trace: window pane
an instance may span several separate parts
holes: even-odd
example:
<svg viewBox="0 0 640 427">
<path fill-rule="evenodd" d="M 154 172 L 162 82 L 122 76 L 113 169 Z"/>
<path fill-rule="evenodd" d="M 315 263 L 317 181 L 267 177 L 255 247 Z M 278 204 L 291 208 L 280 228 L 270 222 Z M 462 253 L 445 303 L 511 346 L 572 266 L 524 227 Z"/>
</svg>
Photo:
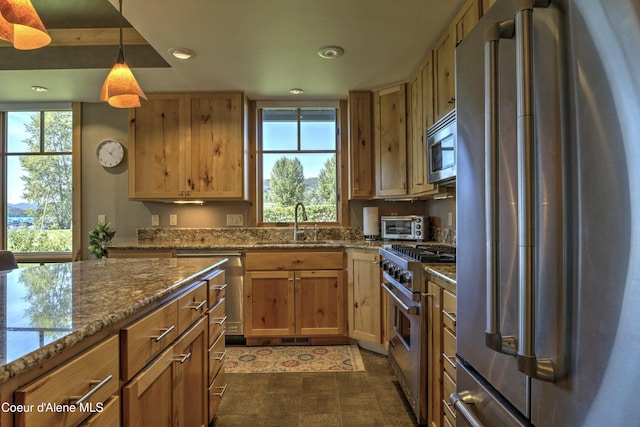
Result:
<svg viewBox="0 0 640 427">
<path fill-rule="evenodd" d="M 7 152 L 11 153 L 26 152 L 33 152 L 40 151 L 40 112 L 7 112 Z"/>
<path fill-rule="evenodd" d="M 69 111 L 46 111 L 44 115 L 45 124 L 44 129 L 44 152 L 72 152 L 72 113 Z"/>
<path fill-rule="evenodd" d="M 24 156 L 8 156 L 7 163 L 7 202 L 7 248 L 12 251 L 21 252 L 71 251 L 72 193 L 72 155 L 26 155 Z"/>
<path fill-rule="evenodd" d="M 336 150 L 336 113 L 334 109 L 314 110 L 303 109 L 301 115 L 301 150 Z"/>
<path fill-rule="evenodd" d="M 294 154 L 263 154 L 263 222 L 293 222 L 294 206 L 299 201 L 304 202 L 309 222 L 337 222 L 336 187 L 336 158 L 334 153 L 328 154 L 312 154 L 298 153 Z"/>
<path fill-rule="evenodd" d="M 264 109 L 262 116 L 262 147 L 264 151 L 285 150 L 298 150 L 297 142 L 298 136 L 297 109 Z"/>
</svg>

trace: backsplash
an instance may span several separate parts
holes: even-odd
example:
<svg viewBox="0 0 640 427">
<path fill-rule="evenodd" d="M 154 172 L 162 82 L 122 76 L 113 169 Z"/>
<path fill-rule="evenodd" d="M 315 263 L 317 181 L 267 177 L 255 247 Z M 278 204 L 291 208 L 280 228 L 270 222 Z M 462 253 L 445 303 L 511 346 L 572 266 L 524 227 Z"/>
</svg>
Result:
<svg viewBox="0 0 640 427">
<path fill-rule="evenodd" d="M 432 239 L 435 241 L 446 244 L 454 246 L 456 245 L 456 229 L 449 229 L 437 227 L 432 227 Z"/>
</svg>

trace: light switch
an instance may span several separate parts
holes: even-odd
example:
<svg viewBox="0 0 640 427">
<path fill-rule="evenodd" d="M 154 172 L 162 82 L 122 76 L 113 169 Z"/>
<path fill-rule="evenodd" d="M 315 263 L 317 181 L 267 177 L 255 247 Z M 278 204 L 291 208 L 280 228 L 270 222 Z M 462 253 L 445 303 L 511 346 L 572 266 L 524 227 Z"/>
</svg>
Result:
<svg viewBox="0 0 640 427">
<path fill-rule="evenodd" d="M 106 223 L 106 215 L 98 215 L 98 225 L 105 225 Z"/>
<path fill-rule="evenodd" d="M 155 227 L 159 226 L 159 215 L 157 214 L 153 214 L 151 217 L 151 226 L 153 226 Z"/>
<path fill-rule="evenodd" d="M 243 226 L 243 214 L 227 214 L 226 217 L 226 225 L 229 226 Z"/>
<path fill-rule="evenodd" d="M 170 225 L 172 226 L 176 226 L 177 224 L 177 214 L 170 214 L 169 219 Z"/>
<path fill-rule="evenodd" d="M 448 212 L 448 225 L 450 228 L 453 224 L 453 214 L 452 212 Z"/>
</svg>

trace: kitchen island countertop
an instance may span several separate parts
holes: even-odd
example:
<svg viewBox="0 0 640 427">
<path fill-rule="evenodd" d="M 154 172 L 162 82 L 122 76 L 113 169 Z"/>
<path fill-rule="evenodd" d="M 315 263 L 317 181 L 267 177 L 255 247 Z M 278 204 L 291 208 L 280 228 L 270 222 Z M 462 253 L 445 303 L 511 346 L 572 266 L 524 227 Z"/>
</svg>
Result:
<svg viewBox="0 0 640 427">
<path fill-rule="evenodd" d="M 0 384 L 20 374 L 36 367 L 45 361 L 104 329 L 123 321 L 173 293 L 179 292 L 182 287 L 207 274 L 223 263 L 225 258 L 173 259 L 106 259 L 28 267 L 0 273 L 0 336 L 3 342 L 0 348 Z"/>
<path fill-rule="evenodd" d="M 456 264 L 431 264 L 424 267 L 429 279 L 444 288 L 454 293 L 456 292 Z"/>
</svg>

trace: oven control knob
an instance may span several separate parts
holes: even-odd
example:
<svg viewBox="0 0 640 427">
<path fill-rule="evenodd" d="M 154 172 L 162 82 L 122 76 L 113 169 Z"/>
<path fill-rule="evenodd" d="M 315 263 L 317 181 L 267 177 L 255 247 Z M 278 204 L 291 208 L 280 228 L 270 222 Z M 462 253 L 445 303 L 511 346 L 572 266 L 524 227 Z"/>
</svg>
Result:
<svg viewBox="0 0 640 427">
<path fill-rule="evenodd" d="M 399 282 L 399 283 L 403 284 L 407 282 L 407 276 L 409 276 L 405 273 L 402 273 L 398 275 L 397 279 Z"/>
<path fill-rule="evenodd" d="M 397 269 L 392 265 L 388 267 L 387 271 L 390 276 L 394 276 Z"/>
</svg>

